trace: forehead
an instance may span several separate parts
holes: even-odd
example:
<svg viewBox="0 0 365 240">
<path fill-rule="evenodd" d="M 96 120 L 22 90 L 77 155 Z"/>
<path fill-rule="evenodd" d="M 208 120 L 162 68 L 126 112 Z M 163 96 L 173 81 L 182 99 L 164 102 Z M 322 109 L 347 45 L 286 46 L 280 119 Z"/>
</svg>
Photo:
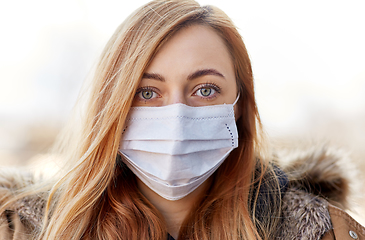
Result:
<svg viewBox="0 0 365 240">
<path fill-rule="evenodd" d="M 222 37 L 211 27 L 204 25 L 191 25 L 180 30 L 176 33 L 161 46 L 152 60 L 147 70 L 148 71 L 156 67 L 172 70 L 176 66 L 190 68 L 188 67 L 197 68 L 214 67 L 219 69 L 227 68 L 232 69 L 233 65 L 231 55 Z"/>
</svg>

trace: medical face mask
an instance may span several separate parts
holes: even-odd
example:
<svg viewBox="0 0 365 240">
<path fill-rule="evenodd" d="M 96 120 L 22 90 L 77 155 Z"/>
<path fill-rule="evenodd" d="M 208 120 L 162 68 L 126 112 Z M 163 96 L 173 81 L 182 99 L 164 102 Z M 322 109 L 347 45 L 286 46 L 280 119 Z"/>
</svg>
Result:
<svg viewBox="0 0 365 240">
<path fill-rule="evenodd" d="M 126 127 L 122 135 L 119 149 L 123 156 L 123 161 L 138 178 L 152 190 L 164 198 L 170 200 L 178 200 L 192 192 L 216 171 L 232 150 L 238 146 L 238 135 L 234 113 L 234 106 L 238 99 L 232 104 L 227 104 L 196 107 L 188 106 L 180 103 L 159 107 L 132 107 L 126 122 Z"/>
</svg>

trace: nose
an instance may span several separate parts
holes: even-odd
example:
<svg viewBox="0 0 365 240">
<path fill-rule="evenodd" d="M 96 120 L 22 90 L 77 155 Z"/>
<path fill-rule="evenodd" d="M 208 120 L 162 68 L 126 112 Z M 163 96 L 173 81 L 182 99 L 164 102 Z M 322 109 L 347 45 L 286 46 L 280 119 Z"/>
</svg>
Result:
<svg viewBox="0 0 365 240">
<path fill-rule="evenodd" d="M 188 105 L 188 102 L 186 97 L 182 91 L 171 91 L 169 95 L 165 102 L 165 105 L 169 105 L 173 104 L 180 103 L 187 105 Z"/>
</svg>

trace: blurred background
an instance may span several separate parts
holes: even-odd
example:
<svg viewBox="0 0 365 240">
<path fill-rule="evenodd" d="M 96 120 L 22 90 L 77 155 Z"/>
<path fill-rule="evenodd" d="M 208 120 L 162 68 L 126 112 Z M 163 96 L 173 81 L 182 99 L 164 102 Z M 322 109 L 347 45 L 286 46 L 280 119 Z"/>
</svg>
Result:
<svg viewBox="0 0 365 240">
<path fill-rule="evenodd" d="M 257 101 L 264 126 L 270 138 L 281 144 L 312 141 L 325 142 L 348 151 L 359 170 L 365 173 L 365 34 L 364 30 L 365 16 L 365 2 L 361 0 L 338 1 L 334 0 L 312 0 L 302 1 L 280 0 L 274 1 L 200 0 L 201 5 L 210 4 L 218 6 L 232 18 L 242 34 L 252 61 L 255 78 Z M 44 156 L 67 119 L 76 100 L 83 81 L 90 77 L 90 71 L 106 43 L 118 25 L 133 11 L 148 1 L 80 0 L 48 1 L 44 0 L 15 0 L 0 2 L 0 161 L 2 166 L 30 166 Z"/>
</svg>

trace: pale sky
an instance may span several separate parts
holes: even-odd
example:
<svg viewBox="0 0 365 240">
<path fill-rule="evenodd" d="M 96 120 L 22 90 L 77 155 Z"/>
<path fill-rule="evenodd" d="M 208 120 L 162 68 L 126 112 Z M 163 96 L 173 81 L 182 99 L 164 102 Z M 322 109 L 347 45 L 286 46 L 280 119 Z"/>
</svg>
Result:
<svg viewBox="0 0 365 240">
<path fill-rule="evenodd" d="M 201 5 L 210 4 L 218 6 L 231 17 L 240 30 L 251 58 L 254 70 L 258 105 L 263 122 L 269 133 L 279 134 L 306 128 L 319 119 L 365 116 L 365 36 L 364 32 L 365 16 L 365 5 L 363 0 L 348 1 L 320 0 L 294 1 L 290 0 L 264 1 L 200 0 Z M 0 3 L 0 123 L 3 127 L 10 123 L 62 118 L 64 120 L 75 102 L 80 87 L 110 36 L 127 15 L 148 1 L 78 0 L 49 1 L 45 0 L 14 0 Z"/>
</svg>

